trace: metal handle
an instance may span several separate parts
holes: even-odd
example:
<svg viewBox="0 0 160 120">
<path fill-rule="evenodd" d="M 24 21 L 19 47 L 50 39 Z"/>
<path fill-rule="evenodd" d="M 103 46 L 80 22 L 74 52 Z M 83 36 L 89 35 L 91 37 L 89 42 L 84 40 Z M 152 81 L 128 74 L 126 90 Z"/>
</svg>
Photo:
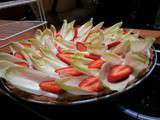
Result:
<svg viewBox="0 0 160 120">
<path fill-rule="evenodd" d="M 120 109 L 122 112 L 138 120 L 160 120 L 160 117 L 149 116 L 147 115 L 141 114 L 130 109 L 128 109 L 124 107 L 121 106 Z"/>
<path fill-rule="evenodd" d="M 154 49 L 154 50 L 157 53 L 157 63 L 156 63 L 156 66 L 160 67 L 160 63 L 158 61 L 159 60 L 159 57 L 158 56 L 160 56 L 160 50 Z M 159 55 L 158 55 L 159 54 Z"/>
</svg>

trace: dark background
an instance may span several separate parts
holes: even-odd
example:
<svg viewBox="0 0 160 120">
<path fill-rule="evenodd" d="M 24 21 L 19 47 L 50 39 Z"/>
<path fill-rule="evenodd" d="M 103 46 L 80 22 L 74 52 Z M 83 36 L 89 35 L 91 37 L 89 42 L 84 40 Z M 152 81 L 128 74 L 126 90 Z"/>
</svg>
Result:
<svg viewBox="0 0 160 120">
<path fill-rule="evenodd" d="M 138 28 L 151 29 L 160 29 L 160 0 L 43 0 L 45 13 L 48 21 L 56 26 L 60 26 L 64 18 L 70 21 L 75 19 L 77 22 L 77 24 L 81 24 L 85 22 L 91 18 L 92 16 L 94 19 L 94 23 L 97 23 L 101 21 L 105 21 L 105 26 L 108 26 L 120 21 L 124 21 L 124 27 Z M 35 15 L 31 9 L 33 5 L 26 5 L 28 6 L 15 7 L 13 8 L 0 10 L 0 18 L 3 19 L 12 19 L 16 20 L 25 19 L 29 19 L 33 20 L 36 19 L 38 13 Z M 10 1 L 8 0 L 1 0 L 1 2 L 4 1 Z"/>
</svg>

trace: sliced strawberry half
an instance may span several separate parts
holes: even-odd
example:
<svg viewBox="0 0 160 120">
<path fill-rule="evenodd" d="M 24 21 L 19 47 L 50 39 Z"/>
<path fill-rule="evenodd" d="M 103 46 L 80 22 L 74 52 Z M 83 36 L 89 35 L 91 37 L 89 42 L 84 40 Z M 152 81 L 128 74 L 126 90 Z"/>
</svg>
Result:
<svg viewBox="0 0 160 120">
<path fill-rule="evenodd" d="M 89 53 L 91 54 L 86 54 L 85 57 L 88 58 L 95 60 L 100 59 L 100 56 L 98 55 L 93 54 Z"/>
<path fill-rule="evenodd" d="M 25 67 L 28 67 L 28 64 L 24 62 L 15 62 L 15 64 Z"/>
<path fill-rule="evenodd" d="M 100 69 L 101 67 L 105 62 L 104 60 L 100 59 L 93 61 L 89 63 L 88 68 L 96 69 Z"/>
<path fill-rule="evenodd" d="M 51 81 L 44 81 L 39 84 L 39 87 L 43 90 L 45 91 L 54 93 L 59 94 L 63 92 L 63 90 L 56 84 L 54 80 L 49 80 Z"/>
<path fill-rule="evenodd" d="M 74 42 L 75 38 L 79 37 L 78 36 L 78 28 L 75 28 L 74 32 L 74 36 L 73 39 L 69 40 L 73 42 Z"/>
<path fill-rule="evenodd" d="M 15 53 L 15 57 L 22 59 L 26 59 L 25 58 L 21 53 Z"/>
<path fill-rule="evenodd" d="M 68 64 L 70 64 L 71 60 L 71 55 L 72 57 L 73 53 L 57 53 L 57 55 L 56 56 L 62 61 Z"/>
<path fill-rule="evenodd" d="M 22 44 L 24 47 L 31 48 L 32 46 L 32 44 L 28 43 L 24 43 Z"/>
<path fill-rule="evenodd" d="M 98 77 L 92 76 L 89 77 L 84 79 L 81 79 L 81 81 L 79 85 L 79 87 L 85 90 L 87 90 L 93 92 L 101 92 L 103 89 L 104 91 L 104 89 L 99 80 L 98 81 Z"/>
<path fill-rule="evenodd" d="M 108 46 L 108 50 L 109 49 L 118 45 L 122 42 L 118 41 L 114 41 L 116 42 L 113 42 L 107 45 Z"/>
<path fill-rule="evenodd" d="M 107 74 L 107 78 L 109 82 L 113 82 L 113 83 L 122 81 L 128 77 L 129 77 L 129 76 L 133 71 L 132 67 L 131 67 L 127 65 L 113 65 L 110 69 Z"/>
<path fill-rule="evenodd" d="M 77 41 L 76 46 L 79 51 L 86 51 L 87 49 L 87 48 L 82 42 L 78 42 Z"/>
<path fill-rule="evenodd" d="M 56 72 L 60 75 L 64 74 L 65 75 L 78 76 L 82 75 L 84 74 L 73 67 L 65 67 L 63 68 L 57 69 Z"/>
</svg>

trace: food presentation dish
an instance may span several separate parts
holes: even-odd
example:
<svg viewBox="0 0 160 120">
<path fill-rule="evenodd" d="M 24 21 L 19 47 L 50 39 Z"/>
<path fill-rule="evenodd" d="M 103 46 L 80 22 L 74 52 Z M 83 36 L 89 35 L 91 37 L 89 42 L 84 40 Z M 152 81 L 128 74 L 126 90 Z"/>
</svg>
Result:
<svg viewBox="0 0 160 120">
<path fill-rule="evenodd" d="M 75 27 L 75 20 L 69 23 L 65 20 L 60 30 L 58 32 L 52 24 L 50 28 L 47 28 L 43 31 L 38 29 L 34 37 L 28 40 L 10 43 L 10 54 L 1 52 L 0 55 L 0 76 L 4 79 L 3 83 L 8 91 L 12 91 L 12 93 L 25 99 L 34 102 L 53 104 L 71 104 L 88 102 L 110 97 L 123 92 L 135 86 L 148 76 L 154 67 L 156 60 L 156 56 L 153 50 L 152 45 L 155 39 L 151 37 L 142 38 L 138 33 L 133 33 L 132 30 L 125 30 L 121 28 L 123 22 L 120 22 L 108 28 L 102 28 L 104 21 L 94 26 L 92 17 L 90 20 L 81 26 Z"/>
</svg>

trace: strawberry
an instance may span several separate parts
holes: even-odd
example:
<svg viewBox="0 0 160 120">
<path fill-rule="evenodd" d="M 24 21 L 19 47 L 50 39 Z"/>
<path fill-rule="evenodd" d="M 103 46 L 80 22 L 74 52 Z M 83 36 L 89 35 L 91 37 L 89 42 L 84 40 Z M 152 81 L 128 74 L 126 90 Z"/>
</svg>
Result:
<svg viewBox="0 0 160 120">
<path fill-rule="evenodd" d="M 62 61 L 68 64 L 70 64 L 71 60 L 71 56 L 74 54 L 70 53 L 57 53 L 57 55 L 56 56 Z"/>
<path fill-rule="evenodd" d="M 54 93 L 59 94 L 63 92 L 63 90 L 56 84 L 54 80 L 49 80 L 51 81 L 44 81 L 39 84 L 39 87 L 43 90 L 45 91 Z"/>
<path fill-rule="evenodd" d="M 75 28 L 74 32 L 74 36 L 73 39 L 69 40 L 73 42 L 74 42 L 75 38 L 79 37 L 78 36 L 78 28 Z"/>
<path fill-rule="evenodd" d="M 81 79 L 79 86 L 80 88 L 93 92 L 99 92 L 103 90 L 104 90 L 104 89 L 99 80 L 98 81 L 98 77 L 92 76 L 89 77 L 84 79 Z"/>
<path fill-rule="evenodd" d="M 87 49 L 87 48 L 82 42 L 78 42 L 77 41 L 76 46 L 79 51 L 86 51 Z"/>
<path fill-rule="evenodd" d="M 105 61 L 101 59 L 100 59 L 93 61 L 89 63 L 88 68 L 94 68 L 92 69 L 96 68 L 94 69 L 100 69 L 103 64 L 104 62 L 105 64 Z"/>
<path fill-rule="evenodd" d="M 100 59 L 100 56 L 99 55 L 91 54 L 93 53 L 89 54 L 86 54 L 85 57 L 88 58 L 95 60 Z"/>
<path fill-rule="evenodd" d="M 79 76 L 84 74 L 82 73 L 74 68 L 75 67 L 65 67 L 63 68 L 57 69 L 56 72 L 61 75 L 62 74 L 74 76 Z"/>
<path fill-rule="evenodd" d="M 129 78 L 129 76 L 133 71 L 132 67 L 131 67 L 127 65 L 113 65 L 110 69 L 107 74 L 107 78 L 109 82 L 111 82 L 116 83 L 114 82 L 119 82 L 127 78 L 128 76 Z"/>
<path fill-rule="evenodd" d="M 24 62 L 15 62 L 15 64 L 25 67 L 28 67 L 28 64 Z"/>
<path fill-rule="evenodd" d="M 23 43 L 22 45 L 27 48 L 31 48 L 32 46 L 32 44 L 28 43 Z"/>
<path fill-rule="evenodd" d="M 15 53 L 15 57 L 22 59 L 26 59 L 25 58 L 21 53 Z"/>
<path fill-rule="evenodd" d="M 116 41 L 114 42 L 113 42 L 107 45 L 108 46 L 108 50 L 109 49 L 116 46 L 120 44 L 120 41 Z"/>
</svg>

